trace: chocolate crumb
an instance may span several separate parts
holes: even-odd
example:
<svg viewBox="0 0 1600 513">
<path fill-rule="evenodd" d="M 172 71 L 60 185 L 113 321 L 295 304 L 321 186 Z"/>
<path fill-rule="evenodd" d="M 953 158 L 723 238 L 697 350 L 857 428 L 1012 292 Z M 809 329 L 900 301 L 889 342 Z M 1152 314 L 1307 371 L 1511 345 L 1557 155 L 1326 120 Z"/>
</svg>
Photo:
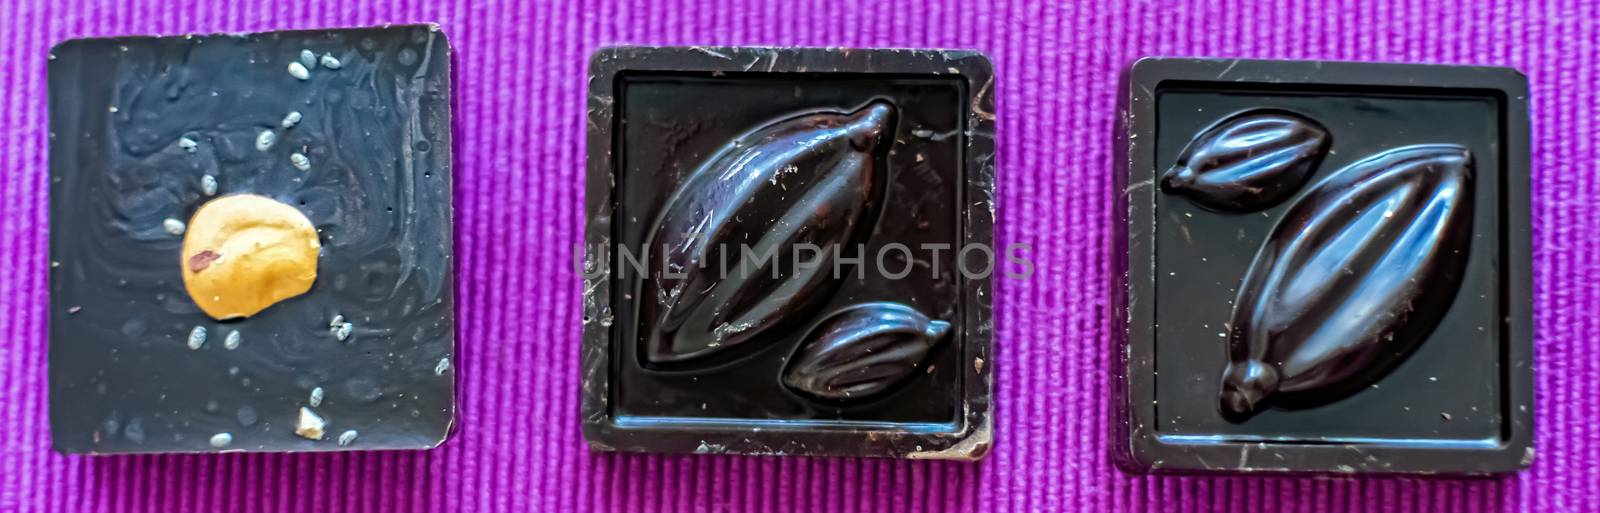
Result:
<svg viewBox="0 0 1600 513">
<path fill-rule="evenodd" d="M 319 440 L 323 439 L 325 432 L 326 421 L 312 410 L 301 406 L 295 432 L 296 435 L 313 440 Z"/>
</svg>

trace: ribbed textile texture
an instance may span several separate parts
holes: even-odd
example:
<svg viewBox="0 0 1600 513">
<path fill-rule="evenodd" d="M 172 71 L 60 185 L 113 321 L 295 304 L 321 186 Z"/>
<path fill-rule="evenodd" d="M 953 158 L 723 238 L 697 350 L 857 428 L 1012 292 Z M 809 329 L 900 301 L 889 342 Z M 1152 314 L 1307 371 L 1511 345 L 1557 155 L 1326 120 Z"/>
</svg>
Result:
<svg viewBox="0 0 1600 513">
<path fill-rule="evenodd" d="M 1600 307 L 1600 76 L 1600 8 L 1586 0 L 1545 1 L 1511 5 L 1475 0 L 1390 3 L 1256 1 L 1166 2 L 779 0 L 722 4 L 703 0 L 595 2 L 433 1 L 7 0 L 0 7 L 0 313 L 0 511 L 291 512 L 535 511 L 546 512 L 1166 511 L 1597 511 L 1600 503 Z M 1118 70 L 1144 54 L 1514 65 L 1531 77 L 1537 342 L 1537 457 L 1532 469 L 1516 477 L 1477 480 L 1380 478 L 1132 477 L 1117 472 L 1107 460 L 1109 377 L 1114 356 L 1109 287 L 1115 87 Z M 46 386 L 47 172 L 46 58 L 49 44 L 80 36 L 339 27 L 393 22 L 438 22 L 455 47 L 460 406 L 459 433 L 440 450 L 423 453 L 121 457 L 62 457 L 49 450 Z M 681 457 L 589 453 L 579 431 L 580 286 L 570 258 L 583 229 L 586 57 L 600 45 L 622 43 L 977 48 L 992 57 L 998 78 L 1000 242 L 1031 244 L 1038 271 L 1030 281 L 997 281 L 997 444 L 979 464 L 852 459 Z"/>
</svg>

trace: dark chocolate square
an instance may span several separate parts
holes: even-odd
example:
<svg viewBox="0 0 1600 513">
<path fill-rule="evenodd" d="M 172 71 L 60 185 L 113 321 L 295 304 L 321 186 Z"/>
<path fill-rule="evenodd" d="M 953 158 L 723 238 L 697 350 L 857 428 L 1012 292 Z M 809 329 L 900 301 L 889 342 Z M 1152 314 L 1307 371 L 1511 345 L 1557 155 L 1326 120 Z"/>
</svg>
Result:
<svg viewBox="0 0 1600 513">
<path fill-rule="evenodd" d="M 1532 453 L 1532 357 L 1529 145 L 1526 78 L 1512 68 L 1355 63 L 1150 58 L 1137 61 L 1122 78 L 1118 223 L 1127 228 L 1116 250 L 1120 319 L 1126 321 L 1112 440 L 1118 465 L 1132 472 L 1290 472 L 1479 474 L 1515 471 L 1530 464 Z"/>
<path fill-rule="evenodd" d="M 965 51 L 724 48 L 604 48 L 591 61 L 584 327 L 584 428 L 595 450 L 707 453 L 826 455 L 975 459 L 986 453 L 991 437 L 991 288 L 979 248 L 966 252 L 968 267 L 951 265 L 966 246 L 993 247 L 993 77 L 985 57 Z M 820 276 L 795 263 L 794 257 L 820 265 Z M 829 256 L 813 261 L 807 243 Z"/>
<path fill-rule="evenodd" d="M 49 58 L 50 164 L 50 413 L 54 447 L 60 452 L 93 454 L 238 451 L 321 451 L 431 448 L 446 440 L 454 421 L 454 329 L 449 46 L 435 25 L 165 37 L 127 37 L 70 40 L 53 48 Z M 282 243 L 234 244 L 242 240 L 290 241 L 315 248 L 316 274 L 308 289 L 239 319 L 233 310 L 202 311 L 201 301 L 227 301 L 305 273 L 270 274 L 258 284 L 246 281 L 253 273 L 294 259 L 251 252 Z M 247 198 L 255 203 L 241 215 L 298 212 L 300 230 L 201 221 L 198 210 Z M 185 269 L 196 277 L 225 270 L 213 298 L 191 297 Z M 223 244 L 182 258 L 187 239 L 203 245 L 204 230 Z M 266 233 L 283 239 L 245 239 Z"/>
</svg>

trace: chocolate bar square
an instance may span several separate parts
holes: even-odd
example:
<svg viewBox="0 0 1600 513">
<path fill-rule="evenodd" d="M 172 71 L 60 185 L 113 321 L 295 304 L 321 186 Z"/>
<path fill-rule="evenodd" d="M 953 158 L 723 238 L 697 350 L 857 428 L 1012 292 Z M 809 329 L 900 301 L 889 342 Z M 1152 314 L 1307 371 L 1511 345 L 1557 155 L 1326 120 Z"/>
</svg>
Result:
<svg viewBox="0 0 1600 513">
<path fill-rule="evenodd" d="M 240 451 L 321 451 L 431 448 L 446 440 L 454 421 L 454 331 L 449 46 L 435 25 L 244 34 L 80 39 L 56 45 L 49 57 L 50 165 L 50 415 L 54 446 L 58 452 L 99 454 Z"/>
<path fill-rule="evenodd" d="M 1121 96 L 1119 215 L 1117 318 L 1125 322 L 1112 436 L 1117 463 L 1133 472 L 1497 473 L 1525 468 L 1532 458 L 1532 354 L 1529 147 L 1526 78 L 1508 68 L 1353 63 L 1152 58 L 1135 62 L 1122 79 Z"/>
<path fill-rule="evenodd" d="M 872 456 L 976 460 L 986 452 L 991 438 L 991 373 L 993 237 L 993 75 L 985 57 L 964 51 L 732 48 L 604 48 L 592 58 L 590 74 L 583 399 L 585 435 L 593 449 L 655 452 Z"/>
</svg>

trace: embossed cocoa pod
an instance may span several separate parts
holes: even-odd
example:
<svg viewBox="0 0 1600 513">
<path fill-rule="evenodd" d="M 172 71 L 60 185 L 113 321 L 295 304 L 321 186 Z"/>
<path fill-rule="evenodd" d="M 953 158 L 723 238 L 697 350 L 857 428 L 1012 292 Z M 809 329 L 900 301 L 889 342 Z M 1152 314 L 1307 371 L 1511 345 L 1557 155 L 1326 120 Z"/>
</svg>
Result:
<svg viewBox="0 0 1600 513">
<path fill-rule="evenodd" d="M 834 257 L 852 258 L 875 220 L 886 186 L 882 159 L 892 139 L 895 109 L 887 102 L 874 102 L 852 113 L 826 112 L 804 114 L 757 128 L 730 141 L 692 172 L 672 195 L 646 242 L 649 269 L 641 284 L 640 335 L 643 357 L 650 363 L 678 362 L 704 357 L 744 343 L 785 320 L 803 318 L 830 295 L 846 272 L 835 273 Z"/>
<path fill-rule="evenodd" d="M 1343 397 L 1373 382 L 1409 356 L 1445 314 L 1459 289 L 1471 244 L 1474 182 L 1471 154 L 1457 145 L 1418 145 L 1386 151 L 1353 164 L 1333 174 L 1293 204 L 1259 250 L 1240 287 L 1229 327 L 1230 362 L 1223 373 L 1220 397 L 1223 411 L 1238 419 L 1260 410 L 1265 400 L 1275 395 L 1288 402 L 1323 403 Z"/>
<path fill-rule="evenodd" d="M 1259 211 L 1273 206 L 1293 195 L 1308 179 L 1326 152 L 1331 139 L 1327 131 L 1319 124 L 1302 116 L 1282 111 L 1263 109 L 1248 111 L 1229 117 L 1200 133 L 1185 147 L 1176 163 L 1161 178 L 1161 189 L 1169 193 L 1180 194 L 1205 207 L 1220 211 L 1240 213 Z"/>
<path fill-rule="evenodd" d="M 866 399 L 885 392 L 913 375 L 931 349 L 950 332 L 951 326 L 948 322 L 933 320 L 912 308 L 901 304 L 877 302 L 853 306 L 829 316 L 808 334 L 786 368 L 781 381 L 792 390 L 813 398 L 836 401 L 849 401 Z"/>
</svg>

